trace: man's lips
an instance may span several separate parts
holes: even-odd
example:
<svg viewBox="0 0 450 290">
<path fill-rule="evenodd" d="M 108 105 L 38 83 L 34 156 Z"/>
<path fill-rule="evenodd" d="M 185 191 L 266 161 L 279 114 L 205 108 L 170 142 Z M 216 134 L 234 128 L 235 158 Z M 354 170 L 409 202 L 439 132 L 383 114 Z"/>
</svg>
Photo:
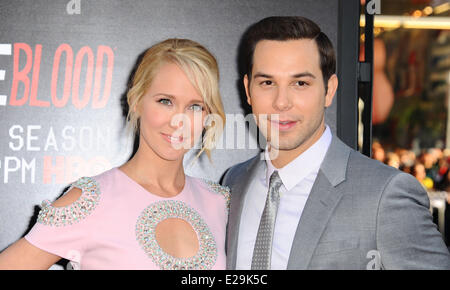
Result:
<svg viewBox="0 0 450 290">
<path fill-rule="evenodd" d="M 274 121 L 276 120 L 271 120 L 271 124 L 274 126 L 278 127 L 280 131 L 283 131 L 288 130 L 295 126 L 297 123 L 297 121 L 284 120 Z"/>
</svg>

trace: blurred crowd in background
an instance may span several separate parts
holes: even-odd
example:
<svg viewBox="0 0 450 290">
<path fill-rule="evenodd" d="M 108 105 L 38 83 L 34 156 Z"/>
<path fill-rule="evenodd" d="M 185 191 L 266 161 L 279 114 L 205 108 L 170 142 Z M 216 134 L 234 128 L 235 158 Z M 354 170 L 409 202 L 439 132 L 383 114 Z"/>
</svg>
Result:
<svg viewBox="0 0 450 290">
<path fill-rule="evenodd" d="M 387 150 L 378 142 L 374 140 L 372 148 L 372 158 L 412 175 L 420 182 L 427 191 L 441 191 L 450 192 L 450 149 L 441 149 L 437 148 L 425 149 L 417 154 L 411 150 L 402 148 L 398 148 L 393 151 Z M 450 194 L 447 194 L 447 203 L 450 203 Z"/>
<path fill-rule="evenodd" d="M 432 207 L 433 221 L 437 224 L 444 237 L 446 243 L 450 248 L 450 149 L 431 148 L 427 149 L 423 149 L 417 152 L 408 149 L 400 148 L 393 150 L 384 148 L 378 141 L 374 141 L 372 147 L 372 158 L 412 175 L 421 183 L 428 193 Z M 441 217 L 439 217 L 439 210 L 433 206 L 432 201 L 436 195 L 441 201 Z"/>
</svg>

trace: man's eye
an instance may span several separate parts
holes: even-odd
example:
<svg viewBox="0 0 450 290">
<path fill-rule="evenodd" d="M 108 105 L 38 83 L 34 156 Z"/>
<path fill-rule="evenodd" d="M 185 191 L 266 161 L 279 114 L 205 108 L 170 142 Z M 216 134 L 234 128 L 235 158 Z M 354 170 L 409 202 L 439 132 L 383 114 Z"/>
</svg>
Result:
<svg viewBox="0 0 450 290">
<path fill-rule="evenodd" d="M 168 99 L 161 99 L 159 100 L 158 101 L 158 102 L 164 105 L 170 105 L 173 103 Z"/>
<path fill-rule="evenodd" d="M 296 85 L 301 86 L 305 86 L 308 84 L 306 82 L 302 81 L 298 81 L 297 80 Z"/>
<path fill-rule="evenodd" d="M 194 104 L 190 106 L 191 110 L 196 111 L 194 112 L 199 112 L 203 111 L 203 107 L 201 105 L 197 104 Z"/>
<path fill-rule="evenodd" d="M 273 84 L 273 82 L 269 80 L 264 80 L 266 81 L 262 81 L 260 84 L 264 86 L 269 86 Z"/>
</svg>

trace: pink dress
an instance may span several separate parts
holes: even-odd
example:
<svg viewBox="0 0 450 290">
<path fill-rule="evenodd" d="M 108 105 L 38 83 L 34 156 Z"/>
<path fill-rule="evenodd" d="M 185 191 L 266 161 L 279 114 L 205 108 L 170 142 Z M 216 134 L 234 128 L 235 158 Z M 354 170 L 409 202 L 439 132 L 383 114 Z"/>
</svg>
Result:
<svg viewBox="0 0 450 290">
<path fill-rule="evenodd" d="M 53 207 L 49 201 L 44 201 L 37 223 L 25 237 L 28 242 L 43 250 L 71 261 L 73 268 L 80 269 L 225 269 L 226 260 L 225 251 L 225 236 L 230 196 L 228 188 L 206 180 L 187 176 L 183 190 L 173 198 L 165 198 L 150 193 L 116 167 L 95 177 L 83 177 L 71 185 L 82 190 L 80 198 L 72 204 L 65 207 Z M 189 223 L 197 234 L 199 249 L 195 256 L 187 258 L 178 258 L 170 255 L 162 250 L 155 238 L 155 229 L 158 223 L 169 218 L 179 218 Z"/>
</svg>

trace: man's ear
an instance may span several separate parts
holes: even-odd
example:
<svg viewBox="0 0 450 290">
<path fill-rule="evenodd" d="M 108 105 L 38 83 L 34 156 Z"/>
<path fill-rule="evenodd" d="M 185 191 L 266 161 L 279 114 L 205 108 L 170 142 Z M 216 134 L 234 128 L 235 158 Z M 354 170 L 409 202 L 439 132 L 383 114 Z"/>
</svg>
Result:
<svg viewBox="0 0 450 290">
<path fill-rule="evenodd" d="M 329 79 L 327 85 L 328 83 L 328 87 L 327 92 L 325 98 L 325 107 L 329 107 L 331 105 L 335 94 L 338 86 L 338 79 L 336 74 L 333 74 Z"/>
<path fill-rule="evenodd" d="M 248 76 L 249 75 L 245 74 L 243 80 L 244 85 L 247 98 L 247 102 L 251 107 L 251 100 L 249 92 L 249 81 Z"/>
</svg>

